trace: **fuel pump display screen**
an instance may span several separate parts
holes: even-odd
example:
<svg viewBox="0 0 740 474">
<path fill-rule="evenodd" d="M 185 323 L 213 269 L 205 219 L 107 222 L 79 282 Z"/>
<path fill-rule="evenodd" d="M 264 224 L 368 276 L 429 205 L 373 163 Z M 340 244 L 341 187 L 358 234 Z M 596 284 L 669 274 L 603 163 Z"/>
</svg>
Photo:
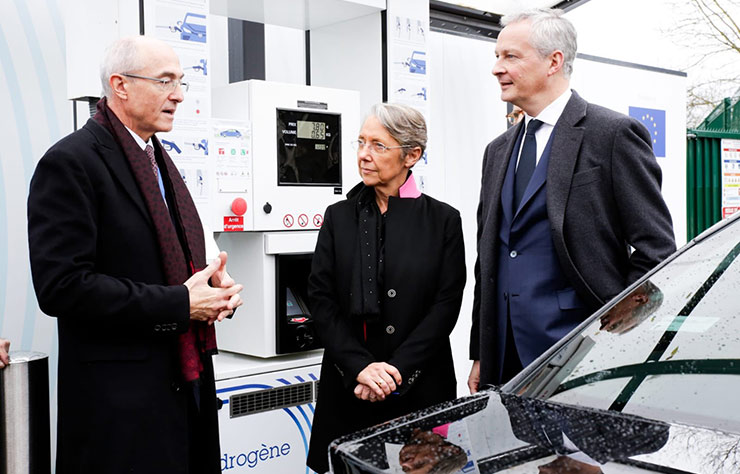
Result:
<svg viewBox="0 0 740 474">
<path fill-rule="evenodd" d="M 299 139 L 326 140 L 326 123 L 321 122 L 297 121 L 297 136 Z"/>
<path fill-rule="evenodd" d="M 278 185 L 337 186 L 341 186 L 341 115 L 332 113 L 281 109 L 277 109 L 277 129 Z"/>
</svg>

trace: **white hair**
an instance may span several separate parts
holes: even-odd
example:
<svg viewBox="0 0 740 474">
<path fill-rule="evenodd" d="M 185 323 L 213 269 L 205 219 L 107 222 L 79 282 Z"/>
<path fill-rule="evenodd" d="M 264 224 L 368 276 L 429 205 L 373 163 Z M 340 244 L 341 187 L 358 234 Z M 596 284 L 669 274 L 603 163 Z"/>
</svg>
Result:
<svg viewBox="0 0 740 474">
<path fill-rule="evenodd" d="M 402 146 L 419 147 L 424 151 L 427 143 L 427 132 L 426 123 L 423 115 L 417 110 L 407 105 L 391 103 L 377 103 L 371 107 L 368 116 L 375 116 L 381 124 L 396 141 Z M 404 148 L 401 155 L 403 159 L 406 155 L 408 150 Z"/>
<path fill-rule="evenodd" d="M 531 21 L 531 31 L 529 41 L 542 57 L 546 57 L 556 50 L 562 51 L 564 57 L 563 74 L 566 79 L 572 75 L 573 65 L 577 50 L 577 33 L 572 23 L 562 16 L 564 12 L 559 9 L 530 9 L 506 15 L 500 20 L 503 26 L 524 21 Z"/>
<path fill-rule="evenodd" d="M 113 92 L 110 86 L 109 81 L 111 75 L 135 71 L 143 67 L 139 52 L 139 47 L 138 42 L 140 41 L 138 36 L 120 38 L 106 48 L 100 67 L 100 78 L 102 87 L 103 95 L 111 99 Z"/>
</svg>

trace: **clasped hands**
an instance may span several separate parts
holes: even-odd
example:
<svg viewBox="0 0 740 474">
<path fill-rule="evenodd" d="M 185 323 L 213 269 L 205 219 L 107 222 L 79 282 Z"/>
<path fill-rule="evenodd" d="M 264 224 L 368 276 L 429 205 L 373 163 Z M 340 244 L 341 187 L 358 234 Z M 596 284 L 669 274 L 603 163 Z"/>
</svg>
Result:
<svg viewBox="0 0 740 474">
<path fill-rule="evenodd" d="M 222 251 L 206 268 L 192 275 L 184 284 L 188 288 L 190 301 L 190 319 L 208 322 L 209 325 L 222 320 L 232 314 L 237 307 L 242 305 L 242 301 L 239 295 L 243 288 L 242 284 L 237 284 L 226 271 L 227 253 Z"/>
<path fill-rule="evenodd" d="M 365 367 L 358 375 L 356 379 L 358 383 L 354 390 L 354 394 L 358 399 L 373 402 L 385 400 L 386 396 L 390 395 L 402 382 L 402 378 L 400 373 L 397 368 L 384 362 L 374 362 Z"/>
</svg>

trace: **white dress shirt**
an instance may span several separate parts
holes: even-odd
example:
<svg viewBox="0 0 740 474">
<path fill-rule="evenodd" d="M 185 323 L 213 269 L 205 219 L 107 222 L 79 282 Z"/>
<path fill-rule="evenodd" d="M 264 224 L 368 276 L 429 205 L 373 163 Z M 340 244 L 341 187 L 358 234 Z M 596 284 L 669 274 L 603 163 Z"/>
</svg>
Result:
<svg viewBox="0 0 740 474">
<path fill-rule="evenodd" d="M 559 119 L 572 94 L 571 89 L 567 90 L 541 111 L 539 115 L 535 117 L 529 116 L 526 112 L 524 118 L 526 127 L 533 118 L 543 122 L 539 129 L 535 132 L 535 136 L 537 145 L 536 158 L 536 163 L 539 164 L 540 159 L 553 131 L 555 125 Z M 517 167 L 523 144 L 524 140 L 521 141 L 517 160 Z"/>
</svg>

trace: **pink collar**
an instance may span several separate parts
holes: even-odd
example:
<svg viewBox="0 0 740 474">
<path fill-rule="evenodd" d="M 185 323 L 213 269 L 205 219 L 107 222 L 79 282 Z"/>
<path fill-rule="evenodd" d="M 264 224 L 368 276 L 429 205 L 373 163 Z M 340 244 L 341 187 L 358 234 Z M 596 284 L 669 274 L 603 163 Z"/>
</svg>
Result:
<svg viewBox="0 0 740 474">
<path fill-rule="evenodd" d="M 404 184 L 399 188 L 399 198 L 417 198 L 421 196 L 421 192 L 418 190 L 413 174 L 410 174 L 408 178 Z"/>
</svg>

